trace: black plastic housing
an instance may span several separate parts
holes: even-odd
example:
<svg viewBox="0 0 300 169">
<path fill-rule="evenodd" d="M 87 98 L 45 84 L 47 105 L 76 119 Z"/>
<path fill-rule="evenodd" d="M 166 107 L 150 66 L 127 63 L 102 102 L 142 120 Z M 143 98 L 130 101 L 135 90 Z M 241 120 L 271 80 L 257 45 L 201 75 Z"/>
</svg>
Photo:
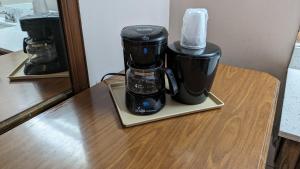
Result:
<svg viewBox="0 0 300 169">
<path fill-rule="evenodd" d="M 168 32 L 164 27 L 151 25 L 133 25 L 135 26 L 130 26 L 123 28 L 121 33 L 123 49 L 124 57 L 124 66 L 126 71 L 128 68 L 127 63 L 131 65 L 136 68 L 147 68 L 151 67 L 156 64 L 165 59 L 165 54 L 167 46 L 168 38 Z"/>
<path fill-rule="evenodd" d="M 20 24 L 22 31 L 26 31 L 28 35 L 28 38 L 25 38 L 23 44 L 24 51 L 26 54 L 26 45 L 27 47 L 26 41 L 29 39 L 33 39 L 31 40 L 38 43 L 40 42 L 51 41 L 55 43 L 56 50 L 58 56 L 56 60 L 50 63 L 42 63 L 38 64 L 36 63 L 26 62 L 25 69 L 24 73 L 28 75 L 34 75 L 54 73 L 60 72 L 68 70 L 67 55 L 67 50 L 65 42 L 64 34 L 61 20 L 58 14 L 54 13 L 49 13 L 49 14 L 41 16 L 32 15 L 28 15 L 20 18 Z"/>
<path fill-rule="evenodd" d="M 168 46 L 167 55 L 167 67 L 173 71 L 178 87 L 178 93 L 174 96 L 172 98 L 177 101 L 186 104 L 191 104 L 191 105 L 203 103 L 207 97 L 213 83 L 216 72 L 221 54 L 221 49 L 216 45 L 211 43 L 207 43 L 206 49 L 199 50 L 187 49 L 180 46 L 180 42 L 176 41 Z"/>
</svg>

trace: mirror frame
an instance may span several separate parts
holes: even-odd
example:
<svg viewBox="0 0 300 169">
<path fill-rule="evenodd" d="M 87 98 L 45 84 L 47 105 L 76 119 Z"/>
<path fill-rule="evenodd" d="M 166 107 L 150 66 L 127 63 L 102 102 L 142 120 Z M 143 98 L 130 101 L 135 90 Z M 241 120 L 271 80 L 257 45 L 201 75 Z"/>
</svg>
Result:
<svg viewBox="0 0 300 169">
<path fill-rule="evenodd" d="M 80 15 L 79 4 L 78 0 L 56 0 L 59 8 L 60 16 L 62 21 L 65 37 L 66 44 L 68 55 L 69 69 L 72 87 L 73 94 L 77 94 L 86 89 L 90 87 L 89 82 L 88 71 L 87 67 L 85 51 L 83 35 Z"/>
</svg>

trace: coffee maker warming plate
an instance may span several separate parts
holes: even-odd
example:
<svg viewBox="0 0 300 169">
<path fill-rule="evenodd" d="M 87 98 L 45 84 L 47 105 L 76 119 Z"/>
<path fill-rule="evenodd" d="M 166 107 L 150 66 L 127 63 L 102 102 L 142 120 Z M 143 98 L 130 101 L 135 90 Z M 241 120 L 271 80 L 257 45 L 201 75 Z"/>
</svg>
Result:
<svg viewBox="0 0 300 169">
<path fill-rule="evenodd" d="M 179 103 L 171 99 L 170 95 L 166 95 L 166 104 L 164 108 L 156 114 L 148 115 L 135 115 L 129 112 L 126 107 L 125 100 L 125 84 L 120 82 L 116 83 L 108 84 L 112 98 L 119 114 L 119 116 L 124 127 L 130 127 L 151 122 L 157 121 L 174 117 L 181 116 L 189 114 L 201 112 L 214 109 L 220 108 L 225 105 L 221 100 L 214 95 L 215 94 L 210 93 L 207 99 L 203 103 L 196 105 L 187 105 Z"/>
</svg>

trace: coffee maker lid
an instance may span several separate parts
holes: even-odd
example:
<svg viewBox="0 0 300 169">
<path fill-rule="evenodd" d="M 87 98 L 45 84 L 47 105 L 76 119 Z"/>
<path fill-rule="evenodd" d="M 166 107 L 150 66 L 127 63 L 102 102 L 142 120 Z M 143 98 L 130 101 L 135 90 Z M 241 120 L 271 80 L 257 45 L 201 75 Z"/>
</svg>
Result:
<svg viewBox="0 0 300 169">
<path fill-rule="evenodd" d="M 20 20 L 20 24 L 22 31 L 26 31 L 34 29 L 39 30 L 39 29 L 43 29 L 45 27 L 45 23 L 49 24 L 56 23 L 60 21 L 59 14 L 57 13 L 48 13 L 50 14 L 40 15 L 28 15 L 24 16 L 19 19 Z"/>
<path fill-rule="evenodd" d="M 132 26 L 128 26 L 122 29 L 121 34 L 122 39 L 125 41 L 127 41 L 133 43 L 145 43 L 160 42 L 162 41 L 166 43 L 167 42 L 168 34 L 167 29 L 161 26 L 149 25 L 134 25 Z"/>
<path fill-rule="evenodd" d="M 25 22 L 23 23 L 28 22 L 29 24 L 33 24 L 30 22 L 35 22 L 35 24 L 39 24 L 36 22 L 40 21 L 43 22 L 41 21 L 48 20 L 58 20 L 59 18 L 59 13 L 53 12 L 54 13 L 50 13 L 42 15 L 27 15 L 20 18 L 20 22 L 22 23 Z"/>
<path fill-rule="evenodd" d="M 201 49 L 189 49 L 185 48 L 180 45 L 180 41 L 177 41 L 169 45 L 168 46 L 168 50 L 175 53 L 175 54 L 179 55 L 184 56 L 201 57 L 212 57 L 221 55 L 221 48 L 216 45 L 212 43 L 207 42 L 207 44 L 205 48 Z"/>
</svg>

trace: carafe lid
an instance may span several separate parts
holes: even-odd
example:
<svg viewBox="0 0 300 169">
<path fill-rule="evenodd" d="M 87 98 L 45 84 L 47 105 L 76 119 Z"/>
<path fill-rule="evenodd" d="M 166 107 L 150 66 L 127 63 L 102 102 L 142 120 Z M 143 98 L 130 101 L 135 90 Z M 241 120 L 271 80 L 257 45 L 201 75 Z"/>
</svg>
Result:
<svg viewBox="0 0 300 169">
<path fill-rule="evenodd" d="M 31 38 L 27 38 L 24 40 L 27 45 L 45 45 L 43 44 L 47 45 L 55 43 L 53 41 L 53 40 L 46 39 L 44 40 L 40 40 L 36 41 Z"/>
<path fill-rule="evenodd" d="M 176 54 L 177 55 L 185 56 L 196 57 L 202 58 L 209 57 L 220 56 L 221 54 L 221 48 L 216 45 L 212 43 L 207 42 L 207 44 L 205 48 L 201 49 L 189 49 L 185 48 L 180 45 L 180 41 L 177 41 L 169 45 L 168 46 L 168 52 L 172 52 Z"/>
<path fill-rule="evenodd" d="M 145 43 L 158 43 L 160 42 L 167 43 L 168 34 L 167 29 L 161 26 L 149 25 L 135 25 L 133 26 L 128 26 L 122 29 L 121 34 L 122 39 L 127 42 L 135 43 L 139 44 L 138 43 L 144 44 Z"/>
</svg>

